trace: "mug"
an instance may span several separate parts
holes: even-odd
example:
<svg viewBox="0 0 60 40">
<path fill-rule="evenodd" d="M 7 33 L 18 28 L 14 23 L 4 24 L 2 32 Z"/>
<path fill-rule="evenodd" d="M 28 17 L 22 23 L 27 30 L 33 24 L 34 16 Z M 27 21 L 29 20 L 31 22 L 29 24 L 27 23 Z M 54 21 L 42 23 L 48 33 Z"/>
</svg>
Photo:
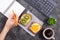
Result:
<svg viewBox="0 0 60 40">
<path fill-rule="evenodd" d="M 51 28 L 46 28 L 43 32 L 43 34 L 44 38 L 49 39 L 55 39 L 54 34 L 55 36 L 54 30 Z"/>
</svg>

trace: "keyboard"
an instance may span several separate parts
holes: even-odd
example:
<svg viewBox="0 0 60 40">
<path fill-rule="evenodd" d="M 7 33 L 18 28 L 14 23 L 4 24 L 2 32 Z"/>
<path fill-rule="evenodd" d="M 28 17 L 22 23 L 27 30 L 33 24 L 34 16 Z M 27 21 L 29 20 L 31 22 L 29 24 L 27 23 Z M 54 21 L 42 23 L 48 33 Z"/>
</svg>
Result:
<svg viewBox="0 0 60 40">
<path fill-rule="evenodd" d="M 47 16 L 49 16 L 50 15 L 52 11 L 57 5 L 54 0 L 25 0 L 25 1 L 37 10 L 41 13 Z"/>
</svg>

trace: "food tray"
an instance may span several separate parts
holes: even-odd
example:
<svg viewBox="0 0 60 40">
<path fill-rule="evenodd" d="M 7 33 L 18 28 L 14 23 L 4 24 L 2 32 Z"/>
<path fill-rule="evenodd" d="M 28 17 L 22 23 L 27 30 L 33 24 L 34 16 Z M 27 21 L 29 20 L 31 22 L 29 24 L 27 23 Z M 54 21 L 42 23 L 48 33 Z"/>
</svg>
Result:
<svg viewBox="0 0 60 40">
<path fill-rule="evenodd" d="M 25 12 L 29 14 L 33 17 L 32 18 L 31 20 L 28 24 L 28 25 L 25 26 L 19 23 L 19 26 L 22 28 L 28 33 L 32 36 L 33 36 L 34 38 L 35 34 L 31 32 L 28 28 L 29 28 L 32 22 L 36 22 L 42 25 L 43 25 L 43 21 L 39 20 L 35 15 L 32 15 L 34 14 L 29 11 Z"/>
</svg>

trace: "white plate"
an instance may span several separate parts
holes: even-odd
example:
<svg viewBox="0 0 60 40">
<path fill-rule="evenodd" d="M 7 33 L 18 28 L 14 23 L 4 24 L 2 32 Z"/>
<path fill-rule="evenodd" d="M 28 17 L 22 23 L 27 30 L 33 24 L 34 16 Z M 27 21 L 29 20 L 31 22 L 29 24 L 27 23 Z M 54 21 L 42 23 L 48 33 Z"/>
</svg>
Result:
<svg viewBox="0 0 60 40">
<path fill-rule="evenodd" d="M 34 14 L 29 11 L 26 12 L 28 13 L 32 16 L 32 20 L 30 21 L 26 27 L 21 24 L 18 25 L 22 28 L 32 36 L 35 36 L 35 34 L 34 34 L 30 31 L 28 29 L 30 26 L 32 22 L 36 22 L 42 25 L 43 25 L 43 22 L 40 20 L 34 15 L 32 15 Z"/>
</svg>

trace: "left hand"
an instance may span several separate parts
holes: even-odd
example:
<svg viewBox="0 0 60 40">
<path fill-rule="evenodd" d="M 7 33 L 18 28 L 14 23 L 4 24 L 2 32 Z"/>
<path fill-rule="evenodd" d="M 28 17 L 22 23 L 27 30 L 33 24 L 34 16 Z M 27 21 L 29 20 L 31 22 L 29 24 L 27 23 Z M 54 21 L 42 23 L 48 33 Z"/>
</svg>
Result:
<svg viewBox="0 0 60 40">
<path fill-rule="evenodd" d="M 6 28 L 7 26 L 7 29 L 10 29 L 14 27 L 15 26 L 14 22 L 14 18 L 12 14 L 8 19 L 5 25 Z"/>
</svg>

